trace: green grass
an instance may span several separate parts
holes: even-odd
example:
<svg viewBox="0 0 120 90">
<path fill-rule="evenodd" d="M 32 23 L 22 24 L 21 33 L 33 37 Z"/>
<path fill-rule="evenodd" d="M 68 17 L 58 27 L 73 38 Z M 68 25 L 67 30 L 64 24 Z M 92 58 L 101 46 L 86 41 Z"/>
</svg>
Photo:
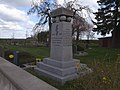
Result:
<svg viewBox="0 0 120 90">
<path fill-rule="evenodd" d="M 104 62 L 111 62 L 111 63 L 115 61 L 117 59 L 117 55 L 120 54 L 120 49 L 114 49 L 106 48 L 94 47 L 91 49 L 87 49 L 86 52 L 88 52 L 88 55 L 84 56 L 75 56 L 73 57 L 78 59 L 83 63 L 90 64 L 95 61 Z M 26 47 L 14 46 L 8 45 L 4 47 L 8 48 L 6 49 L 15 50 L 27 52 L 34 56 L 34 57 L 44 59 L 42 58 L 49 57 L 49 48 L 47 47 Z"/>
<path fill-rule="evenodd" d="M 107 64 L 99 63 L 94 63 L 92 67 L 91 67 L 94 72 L 89 74 L 89 75 L 84 76 L 76 79 L 74 80 L 68 81 L 63 85 L 62 85 L 59 83 L 55 81 L 40 75 L 33 70 L 32 69 L 28 69 L 27 71 L 32 74 L 43 80 L 53 86 L 60 90 L 120 90 L 120 76 L 119 78 L 120 74 L 120 63 Z"/>
<path fill-rule="evenodd" d="M 89 55 L 83 56 L 78 56 L 80 57 L 75 56 L 75 58 L 80 59 L 81 62 L 83 63 L 90 64 L 96 61 L 99 62 L 97 61 L 102 62 L 111 62 L 111 63 L 115 62 L 118 56 L 119 53 L 120 55 L 120 49 L 114 49 L 106 48 L 94 47 L 96 48 L 89 49 L 87 50 L 88 54 Z"/>
<path fill-rule="evenodd" d="M 81 88 L 80 90 L 82 90 L 83 87 L 82 87 L 82 85 L 79 85 L 79 86 L 75 85 L 76 84 L 76 82 L 80 82 L 81 80 L 80 81 L 77 81 L 77 80 L 71 80 L 71 81 L 67 81 L 63 86 L 62 84 L 51 79 L 44 77 L 44 76 L 40 75 L 34 71 L 33 69 L 26 69 L 26 71 L 27 71 L 35 76 L 43 80 L 49 84 L 57 88 L 57 89 L 59 89 L 59 90 L 79 90 L 79 88 Z M 77 87 L 76 86 L 77 86 Z"/>
<path fill-rule="evenodd" d="M 30 53 L 32 55 L 37 58 L 42 58 L 42 59 L 49 56 L 49 48 L 45 47 L 26 47 L 18 46 L 8 45 L 4 47 L 8 48 L 6 49 L 13 50 L 22 51 Z"/>
<path fill-rule="evenodd" d="M 59 83 L 53 80 L 47 78 L 38 74 L 32 69 L 28 69 L 27 71 L 41 79 L 55 87 L 59 89 L 60 90 L 120 90 L 120 56 L 118 60 L 118 54 L 120 54 L 120 49 L 115 49 L 105 48 L 95 47 L 97 46 L 93 47 L 91 48 L 93 49 L 87 49 L 86 52 L 88 52 L 88 55 L 84 56 L 75 56 L 73 57 L 79 59 L 81 63 L 85 63 L 89 65 L 92 69 L 93 71 L 94 72 L 81 78 L 76 79 L 71 81 L 66 82 L 64 85 L 62 85 Z M 17 50 L 27 52 L 36 57 L 42 58 L 50 56 L 49 55 L 49 49 L 46 47 L 28 47 L 10 46 L 6 46 L 6 48 L 13 50 Z M 104 79 L 105 77 L 105 81 Z"/>
<path fill-rule="evenodd" d="M 63 86 L 58 82 L 55 81 L 51 79 L 45 77 L 41 75 L 40 75 L 34 71 L 34 70 L 30 68 L 31 69 L 26 69 L 26 71 L 27 71 L 33 75 L 39 78 L 53 86 L 59 89 L 63 88 Z M 65 89 L 63 89 L 63 90 L 64 90 Z"/>
<path fill-rule="evenodd" d="M 20 55 L 19 62 L 21 64 L 33 62 L 36 62 L 36 59 L 40 59 L 43 60 L 43 58 L 48 57 L 49 57 L 49 48 L 45 47 L 27 47 L 19 46 L 9 45 L 5 45 L 4 47 L 6 52 L 8 50 L 19 51 L 20 52 L 19 57 Z"/>
</svg>

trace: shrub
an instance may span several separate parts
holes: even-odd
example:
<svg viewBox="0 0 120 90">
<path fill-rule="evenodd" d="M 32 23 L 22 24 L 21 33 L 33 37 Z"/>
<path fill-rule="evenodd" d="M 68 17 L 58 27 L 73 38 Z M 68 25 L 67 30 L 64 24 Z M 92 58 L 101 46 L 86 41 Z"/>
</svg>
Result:
<svg viewBox="0 0 120 90">
<path fill-rule="evenodd" d="M 23 51 L 19 53 L 19 58 L 20 64 L 30 63 L 31 62 L 35 62 L 35 57 L 30 54 L 31 53 L 23 52 Z"/>
<path fill-rule="evenodd" d="M 77 45 L 77 51 L 84 51 L 84 48 L 79 45 Z"/>
<path fill-rule="evenodd" d="M 120 74 L 120 63 L 113 63 L 115 64 L 111 63 L 113 64 L 109 63 L 104 63 L 104 62 L 102 63 L 99 62 L 95 63 L 92 65 L 93 73 L 89 74 L 91 75 L 85 76 L 79 80 L 81 80 L 80 84 L 81 83 L 85 90 L 120 90 L 120 76 L 119 78 Z"/>
</svg>

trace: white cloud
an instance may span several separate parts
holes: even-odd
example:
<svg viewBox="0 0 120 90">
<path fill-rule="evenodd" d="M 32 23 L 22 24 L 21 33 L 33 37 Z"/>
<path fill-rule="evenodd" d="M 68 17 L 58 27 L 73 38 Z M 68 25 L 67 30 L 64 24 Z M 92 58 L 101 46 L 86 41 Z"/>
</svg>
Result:
<svg viewBox="0 0 120 90">
<path fill-rule="evenodd" d="M 78 3 L 84 6 L 88 6 L 94 11 L 96 11 L 98 7 L 97 0 L 78 0 Z M 58 4 L 59 4 L 63 5 L 64 3 L 64 1 L 69 2 L 69 1 L 73 1 L 75 0 L 57 0 Z"/>
<path fill-rule="evenodd" d="M 0 4 L 0 18 L 4 20 L 11 21 L 27 21 L 28 17 L 26 13 L 26 12 L 18 10 L 18 9 L 8 6 L 9 5 Z"/>
<path fill-rule="evenodd" d="M 1 32 L 0 37 L 7 37 L 11 38 L 11 33 L 15 32 L 15 33 L 19 32 L 19 34 L 14 35 L 17 37 L 23 37 L 24 39 L 26 31 L 26 30 L 30 29 L 28 30 L 30 31 L 34 25 L 34 22 L 30 20 L 30 17 L 26 14 L 28 13 L 22 10 L 17 9 L 17 8 L 7 4 L 0 4 L 0 34 Z M 11 0 L 7 0 L 9 1 Z"/>
<path fill-rule="evenodd" d="M 83 6 L 88 6 L 92 11 L 92 12 L 96 12 L 98 8 L 97 0 L 77 0 L 77 3 Z M 57 0 L 58 3 L 62 5 L 64 5 L 64 1 L 66 2 L 66 3 L 70 1 L 74 1 L 75 0 Z M 87 11 L 86 13 L 86 10 L 82 10 L 82 11 L 81 15 L 86 18 L 89 18 Z M 94 15 L 91 13 L 89 15 L 90 15 L 92 19 L 94 19 Z"/>
<path fill-rule="evenodd" d="M 98 8 L 97 0 L 81 0 L 81 4 L 84 5 L 91 7 L 89 8 L 92 9 L 94 11 L 96 11 Z"/>
<path fill-rule="evenodd" d="M 18 37 L 25 37 L 26 31 L 26 30 L 30 30 L 28 31 L 29 33 L 31 29 L 32 31 L 32 27 L 33 27 L 35 23 L 34 21 L 37 21 L 33 18 L 29 18 L 31 17 L 26 14 L 27 13 L 26 8 L 27 6 L 27 9 L 30 8 L 31 2 L 33 0 L 0 0 L 0 38 L 1 36 L 4 37 L 11 37 L 14 32 L 15 34 L 15 36 Z M 83 1 L 84 1 L 85 6 L 86 4 L 90 6 L 95 9 L 96 7 L 96 0 L 82 0 Z M 59 4 L 63 4 L 64 0 L 58 0 Z M 37 1 L 39 1 L 37 0 L 35 0 Z M 65 0 L 67 1 L 69 0 Z M 78 0 L 80 1 L 82 1 L 80 0 Z M 39 0 L 40 1 L 42 0 Z"/>
<path fill-rule="evenodd" d="M 16 7 L 26 7 L 31 5 L 31 0 L 0 0 L 0 2 L 5 4 L 8 5 Z"/>
<path fill-rule="evenodd" d="M 64 0 L 57 0 L 57 3 L 62 5 L 64 2 Z"/>
</svg>

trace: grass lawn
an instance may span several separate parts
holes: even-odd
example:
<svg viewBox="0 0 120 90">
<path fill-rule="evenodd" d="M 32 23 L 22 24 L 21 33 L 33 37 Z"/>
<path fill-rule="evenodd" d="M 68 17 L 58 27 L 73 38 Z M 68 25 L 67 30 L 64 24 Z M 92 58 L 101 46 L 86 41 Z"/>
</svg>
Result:
<svg viewBox="0 0 120 90">
<path fill-rule="evenodd" d="M 29 72 L 41 79 L 54 86 L 60 90 L 120 90 L 120 58 L 118 58 L 118 54 L 120 54 L 120 49 L 115 49 L 103 48 L 97 47 L 93 47 L 90 49 L 86 50 L 87 53 L 88 51 L 88 55 L 84 56 L 75 56 L 73 57 L 79 59 L 81 63 L 85 63 L 90 66 L 93 70 L 93 73 L 90 74 L 78 79 L 66 82 L 64 85 L 59 85 L 61 84 L 53 80 L 46 78 L 43 76 L 39 75 L 31 69 L 27 70 Z M 6 46 L 6 48 L 13 50 L 15 50 L 24 51 L 29 53 L 37 58 L 41 58 L 48 57 L 49 55 L 49 49 L 45 47 L 33 47 L 29 48 L 27 47 L 11 46 Z"/>
<path fill-rule="evenodd" d="M 111 63 L 115 61 L 116 61 L 116 60 L 118 56 L 119 53 L 120 55 L 120 49 L 114 49 L 106 48 L 94 47 L 85 51 L 88 52 L 88 55 L 84 56 L 74 56 L 74 58 L 79 59 L 81 62 L 82 63 L 90 64 L 95 61 L 104 62 L 111 62 Z M 34 56 L 34 57 L 44 59 L 42 58 L 49 57 L 49 48 L 45 47 L 26 47 L 14 46 L 8 45 L 4 47 L 8 48 L 6 49 L 15 50 L 27 52 Z"/>
<path fill-rule="evenodd" d="M 94 48 L 90 49 L 87 50 L 88 54 L 89 55 L 84 56 L 80 56 L 80 57 L 75 56 L 75 58 L 80 59 L 80 60 L 82 63 L 91 64 L 91 63 L 96 61 L 99 62 L 97 61 L 102 62 L 111 62 L 112 63 L 116 61 L 118 56 L 119 53 L 120 55 L 120 49 L 114 49 L 106 48 L 94 47 L 96 48 L 92 47 Z"/>
<path fill-rule="evenodd" d="M 4 46 L 8 49 L 13 50 L 22 51 L 27 52 L 36 57 L 37 58 L 42 58 L 42 59 L 49 56 L 49 48 L 45 47 L 29 47 L 17 46 L 9 45 Z"/>
</svg>

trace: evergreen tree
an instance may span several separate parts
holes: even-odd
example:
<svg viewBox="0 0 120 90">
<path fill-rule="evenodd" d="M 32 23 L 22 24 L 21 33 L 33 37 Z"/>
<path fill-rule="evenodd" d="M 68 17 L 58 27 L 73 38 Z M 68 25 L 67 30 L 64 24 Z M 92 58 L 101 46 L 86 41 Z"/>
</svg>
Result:
<svg viewBox="0 0 120 90">
<path fill-rule="evenodd" d="M 95 30 L 93 31 L 97 31 L 97 32 L 102 34 L 100 35 L 105 35 L 110 33 L 111 30 L 113 30 L 113 21 L 112 16 L 113 18 L 112 11 L 112 4 L 113 4 L 112 0 L 101 0 L 97 2 L 99 4 L 100 8 L 99 7 L 98 12 L 94 13 L 96 15 L 95 19 L 97 20 L 97 24 L 95 21 L 94 24 L 98 27 L 93 29 Z"/>
<path fill-rule="evenodd" d="M 115 4 L 113 12 L 114 28 L 112 35 L 113 39 L 112 37 L 112 46 L 116 48 L 120 48 L 120 1 L 119 0 L 115 0 Z"/>
<path fill-rule="evenodd" d="M 102 34 L 100 35 L 105 35 L 111 33 L 112 31 L 112 47 L 118 48 L 119 46 L 120 48 L 120 29 L 119 31 L 120 23 L 120 1 L 118 0 L 100 0 L 97 2 L 100 7 L 98 10 L 98 12 L 94 13 L 96 15 L 95 19 L 98 21 L 93 23 L 98 27 L 94 28 L 94 31 L 98 31 L 97 32 Z"/>
<path fill-rule="evenodd" d="M 41 31 L 41 32 L 37 34 L 37 38 L 38 42 L 43 43 L 47 43 L 48 35 L 49 35 L 49 31 Z"/>
</svg>

